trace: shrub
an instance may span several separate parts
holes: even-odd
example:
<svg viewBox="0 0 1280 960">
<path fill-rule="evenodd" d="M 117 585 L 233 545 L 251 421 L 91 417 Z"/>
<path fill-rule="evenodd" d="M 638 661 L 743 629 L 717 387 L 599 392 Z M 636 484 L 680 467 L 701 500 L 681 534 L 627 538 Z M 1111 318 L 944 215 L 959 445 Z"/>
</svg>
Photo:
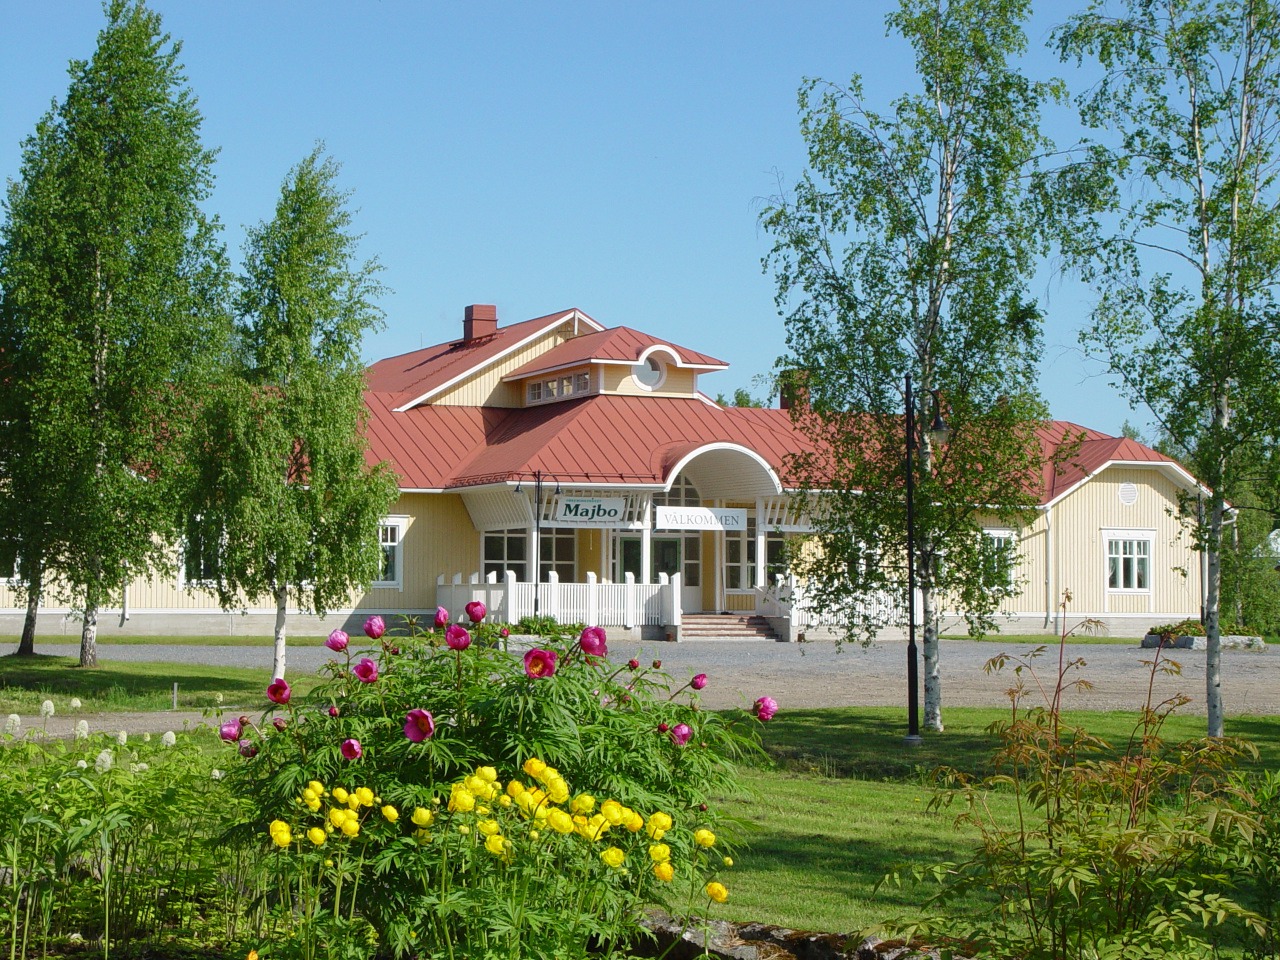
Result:
<svg viewBox="0 0 1280 960">
<path fill-rule="evenodd" d="M 261 955 L 364 956 L 379 948 L 399 955 L 539 958 L 582 957 L 590 941 L 602 955 L 624 947 L 636 935 L 642 907 L 652 903 L 676 910 L 691 897 L 706 905 L 724 855 L 708 797 L 734 789 L 734 759 L 759 752 L 759 740 L 748 716 L 727 717 L 699 710 L 696 692 L 673 691 L 658 662 L 616 664 L 608 660 L 603 630 L 588 627 L 577 639 L 563 634 L 522 650 L 507 650 L 507 633 L 476 611 L 468 630 L 438 614 L 433 631 L 410 625 L 402 636 L 383 635 L 380 620 L 368 632 L 380 645 L 357 655 L 341 640 L 320 684 L 302 701 L 278 681 L 268 692 L 276 707 L 260 726 L 224 730 L 243 758 L 234 780 L 258 811 L 241 833 L 270 851 L 287 892 L 273 946 Z"/>
<path fill-rule="evenodd" d="M 1230 919 L 1261 932 L 1262 919 L 1223 894 L 1225 874 L 1220 857 L 1253 834 L 1255 819 L 1242 809 L 1240 789 L 1228 772 L 1235 759 L 1253 748 L 1238 740 L 1205 739 L 1170 745 L 1160 737 L 1166 718 L 1186 700 L 1181 695 L 1153 704 L 1154 679 L 1160 672 L 1179 673 L 1178 664 L 1155 652 L 1147 698 L 1130 740 L 1117 750 L 1084 730 L 1064 724 L 1060 713 L 1064 694 L 1088 681 L 1068 678 L 1084 661 L 1066 659 L 1065 636 L 1058 649 L 1057 676 L 1044 685 L 1034 669 L 1043 647 L 1019 658 L 1001 654 L 987 664 L 988 671 L 1014 667 L 1010 718 L 991 726 L 1003 743 L 995 755 L 995 774 L 976 781 L 953 771 L 943 773 L 945 787 L 933 803 L 964 805 L 959 820 L 976 826 L 982 839 L 972 858 L 914 873 L 915 879 L 933 878 L 941 887 L 929 901 L 943 913 L 906 931 L 960 936 L 976 946 L 977 955 L 1028 958 L 1162 957 L 1203 956 L 1212 952 L 1207 933 Z M 946 909 L 962 895 L 976 893 L 990 896 L 998 907 L 982 916 L 949 916 Z M 1017 816 L 1012 824 L 993 816 L 985 800 L 992 790 L 1012 791 Z M 1027 708 L 1025 701 L 1034 690 L 1041 703 Z"/>
<path fill-rule="evenodd" d="M 1167 642 L 1181 636 L 1205 636 L 1205 628 L 1197 619 L 1187 619 L 1177 623 L 1165 624 L 1152 626 L 1147 633 L 1158 635 Z"/>
</svg>

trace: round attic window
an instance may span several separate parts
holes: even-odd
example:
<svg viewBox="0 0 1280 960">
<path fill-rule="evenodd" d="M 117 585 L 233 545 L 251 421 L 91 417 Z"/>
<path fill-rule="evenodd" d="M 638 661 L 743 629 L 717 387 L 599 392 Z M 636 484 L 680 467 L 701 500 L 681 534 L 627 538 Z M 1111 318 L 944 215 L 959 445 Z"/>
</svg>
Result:
<svg viewBox="0 0 1280 960">
<path fill-rule="evenodd" d="M 1118 497 L 1121 503 L 1126 506 L 1134 504 L 1138 497 L 1138 491 L 1136 485 L 1130 482 L 1125 482 L 1120 485 L 1118 492 Z"/>
<path fill-rule="evenodd" d="M 642 389 L 653 391 L 665 381 L 666 367 L 654 357 L 650 357 L 646 361 L 632 365 L 632 377 Z"/>
</svg>

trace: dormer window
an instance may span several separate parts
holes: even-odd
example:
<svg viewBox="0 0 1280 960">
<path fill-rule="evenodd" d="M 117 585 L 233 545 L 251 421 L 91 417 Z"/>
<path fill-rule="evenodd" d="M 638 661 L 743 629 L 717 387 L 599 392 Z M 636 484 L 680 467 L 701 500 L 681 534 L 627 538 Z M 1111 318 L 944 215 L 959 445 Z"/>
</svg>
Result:
<svg viewBox="0 0 1280 960">
<path fill-rule="evenodd" d="M 574 374 L 529 381 L 526 385 L 526 399 L 528 404 L 534 404 L 586 394 L 590 388 L 590 373 L 583 372 Z"/>
<path fill-rule="evenodd" d="M 632 366 L 632 376 L 638 386 L 645 390 L 650 391 L 654 390 L 661 386 L 665 379 L 666 368 L 656 357 L 650 357 L 646 360 Z"/>
</svg>

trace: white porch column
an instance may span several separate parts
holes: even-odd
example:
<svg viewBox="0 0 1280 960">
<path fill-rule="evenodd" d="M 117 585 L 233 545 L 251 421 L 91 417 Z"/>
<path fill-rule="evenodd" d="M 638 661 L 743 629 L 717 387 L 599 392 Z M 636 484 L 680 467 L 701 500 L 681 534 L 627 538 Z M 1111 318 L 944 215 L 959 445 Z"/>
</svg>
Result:
<svg viewBox="0 0 1280 960">
<path fill-rule="evenodd" d="M 754 574 L 754 586 L 759 589 L 763 589 L 767 584 L 767 576 L 766 537 L 765 520 L 766 514 L 764 500 L 757 498 L 756 503 L 755 526 L 755 544 L 756 566 Z"/>
<path fill-rule="evenodd" d="M 586 576 L 587 587 L 586 596 L 586 622 L 588 626 L 599 624 L 599 592 L 596 573 L 589 571 Z"/>
<path fill-rule="evenodd" d="M 643 513 L 644 520 L 641 535 L 641 558 L 640 583 L 645 584 L 650 584 L 652 540 L 653 512 L 652 499 L 651 495 L 646 495 L 645 506 Z"/>
<path fill-rule="evenodd" d="M 507 623 L 514 623 L 520 618 L 518 614 L 515 595 L 516 591 L 516 576 L 514 571 L 507 569 L 504 573 L 504 588 L 502 608 L 500 619 Z"/>
</svg>

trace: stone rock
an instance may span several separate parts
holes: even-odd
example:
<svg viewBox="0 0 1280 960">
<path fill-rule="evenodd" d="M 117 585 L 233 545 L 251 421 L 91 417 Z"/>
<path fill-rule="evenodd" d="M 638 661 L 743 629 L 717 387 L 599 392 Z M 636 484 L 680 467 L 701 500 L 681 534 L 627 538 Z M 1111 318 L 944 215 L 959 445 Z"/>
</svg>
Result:
<svg viewBox="0 0 1280 960">
<path fill-rule="evenodd" d="M 1240 635 L 1222 635 L 1220 639 L 1222 649 L 1237 649 L 1258 652 L 1265 652 L 1267 646 L 1261 637 Z M 1164 644 L 1165 649 L 1185 649 L 1202 651 L 1206 649 L 1207 641 L 1203 636 L 1182 635 Z M 1158 648 L 1161 644 L 1161 636 L 1157 634 L 1146 634 L 1141 641 L 1141 647 L 1151 649 Z"/>
</svg>

